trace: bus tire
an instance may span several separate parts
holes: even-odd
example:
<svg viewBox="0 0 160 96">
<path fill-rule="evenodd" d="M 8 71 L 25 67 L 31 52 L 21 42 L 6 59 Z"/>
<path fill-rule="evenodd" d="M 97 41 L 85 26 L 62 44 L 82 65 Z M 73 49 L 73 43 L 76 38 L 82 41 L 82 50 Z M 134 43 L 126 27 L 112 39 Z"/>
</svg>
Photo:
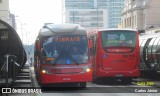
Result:
<svg viewBox="0 0 160 96">
<path fill-rule="evenodd" d="M 87 83 L 85 82 L 80 82 L 79 85 L 80 88 L 86 88 Z"/>
<path fill-rule="evenodd" d="M 93 80 L 92 78 L 92 83 L 97 83 L 97 79 L 95 77 Z"/>
</svg>

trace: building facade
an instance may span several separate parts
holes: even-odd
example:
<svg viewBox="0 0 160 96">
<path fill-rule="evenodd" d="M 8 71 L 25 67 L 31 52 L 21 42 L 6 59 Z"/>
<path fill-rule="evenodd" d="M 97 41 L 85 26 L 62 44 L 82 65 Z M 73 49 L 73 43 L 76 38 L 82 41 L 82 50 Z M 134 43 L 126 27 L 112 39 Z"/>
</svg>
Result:
<svg viewBox="0 0 160 96">
<path fill-rule="evenodd" d="M 124 4 L 124 0 L 103 0 L 104 1 L 108 2 L 107 3 L 107 8 L 109 11 L 108 12 L 109 18 L 108 25 L 109 23 L 109 28 L 117 28 L 119 23 L 121 22 L 121 11 L 123 10 Z M 103 4 L 103 2 L 100 3 Z M 101 1 L 102 1 L 102 0 L 98 0 Z"/>
<path fill-rule="evenodd" d="M 121 14 L 122 18 L 121 17 L 122 21 L 121 24 L 123 29 L 124 28 L 131 28 L 136 29 L 141 33 L 145 32 L 146 29 L 160 26 L 160 11 L 159 13 L 160 7 L 159 8 L 160 4 L 160 0 L 125 0 L 125 3 L 124 8 Z"/>
<path fill-rule="evenodd" d="M 0 0 L 0 19 L 4 21 L 9 23 L 9 19 L 8 21 L 9 17 L 9 0 Z"/>
<path fill-rule="evenodd" d="M 123 7 L 124 3 L 124 0 L 65 0 L 65 15 L 66 23 L 77 23 L 84 27 L 88 29 L 95 28 L 114 28 L 118 27 L 118 23 L 121 22 L 121 11 Z"/>
<path fill-rule="evenodd" d="M 6 22 L 11 25 L 14 29 L 16 29 L 15 16 L 15 15 L 10 13 L 9 8 L 9 0 L 0 0 L 0 19 Z"/>
</svg>

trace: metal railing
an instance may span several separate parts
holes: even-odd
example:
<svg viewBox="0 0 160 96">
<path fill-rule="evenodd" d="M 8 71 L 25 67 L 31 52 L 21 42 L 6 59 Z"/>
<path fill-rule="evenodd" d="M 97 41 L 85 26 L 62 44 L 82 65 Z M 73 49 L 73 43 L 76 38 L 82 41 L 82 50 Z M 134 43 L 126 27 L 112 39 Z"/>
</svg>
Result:
<svg viewBox="0 0 160 96">
<path fill-rule="evenodd" d="M 4 56 L 6 60 L 5 61 L 0 70 L 1 71 L 1 75 L 5 75 L 5 77 L 2 76 L 2 78 L 5 78 L 6 82 L 5 83 L 5 87 L 9 87 L 8 84 L 9 84 L 8 79 L 9 81 L 9 76 L 7 75 L 9 75 L 9 64 L 13 62 L 14 63 L 13 68 L 13 70 L 10 70 L 10 71 L 14 71 L 13 72 L 11 75 L 12 80 L 15 81 L 16 77 L 16 67 L 17 66 L 21 66 L 16 62 L 15 58 L 16 60 L 16 56 L 14 55 L 7 54 Z M 16 65 L 16 66 L 15 66 L 15 65 Z"/>
</svg>

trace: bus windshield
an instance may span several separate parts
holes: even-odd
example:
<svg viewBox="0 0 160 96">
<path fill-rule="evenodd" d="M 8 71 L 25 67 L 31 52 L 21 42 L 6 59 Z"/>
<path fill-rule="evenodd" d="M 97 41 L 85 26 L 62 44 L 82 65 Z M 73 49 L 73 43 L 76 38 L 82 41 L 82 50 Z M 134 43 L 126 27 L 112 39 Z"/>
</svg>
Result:
<svg viewBox="0 0 160 96">
<path fill-rule="evenodd" d="M 136 43 L 135 45 L 136 39 L 136 32 L 132 31 L 124 30 L 112 30 L 110 31 L 102 32 L 101 37 L 102 35 L 102 43 L 103 47 L 107 48 L 114 47 L 126 47 L 135 48 Z"/>
<path fill-rule="evenodd" d="M 89 59 L 88 54 L 88 47 L 87 36 L 83 36 L 83 35 L 78 36 L 76 35 L 77 36 L 71 35 L 73 36 L 56 36 L 46 37 L 43 39 L 42 46 L 42 54 L 45 59 L 44 58 L 44 63 L 47 64 L 81 64 L 88 63 Z"/>
</svg>

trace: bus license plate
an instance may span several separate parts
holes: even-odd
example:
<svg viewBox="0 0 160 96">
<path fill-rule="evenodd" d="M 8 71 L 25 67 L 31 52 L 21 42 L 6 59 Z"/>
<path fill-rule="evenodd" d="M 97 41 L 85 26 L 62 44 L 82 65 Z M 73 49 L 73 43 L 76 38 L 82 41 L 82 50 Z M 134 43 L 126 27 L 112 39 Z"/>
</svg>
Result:
<svg viewBox="0 0 160 96">
<path fill-rule="evenodd" d="M 123 77 L 123 75 L 122 74 L 119 74 L 115 75 L 115 77 Z"/>
<path fill-rule="evenodd" d="M 71 80 L 71 78 L 63 78 L 63 80 Z"/>
</svg>

